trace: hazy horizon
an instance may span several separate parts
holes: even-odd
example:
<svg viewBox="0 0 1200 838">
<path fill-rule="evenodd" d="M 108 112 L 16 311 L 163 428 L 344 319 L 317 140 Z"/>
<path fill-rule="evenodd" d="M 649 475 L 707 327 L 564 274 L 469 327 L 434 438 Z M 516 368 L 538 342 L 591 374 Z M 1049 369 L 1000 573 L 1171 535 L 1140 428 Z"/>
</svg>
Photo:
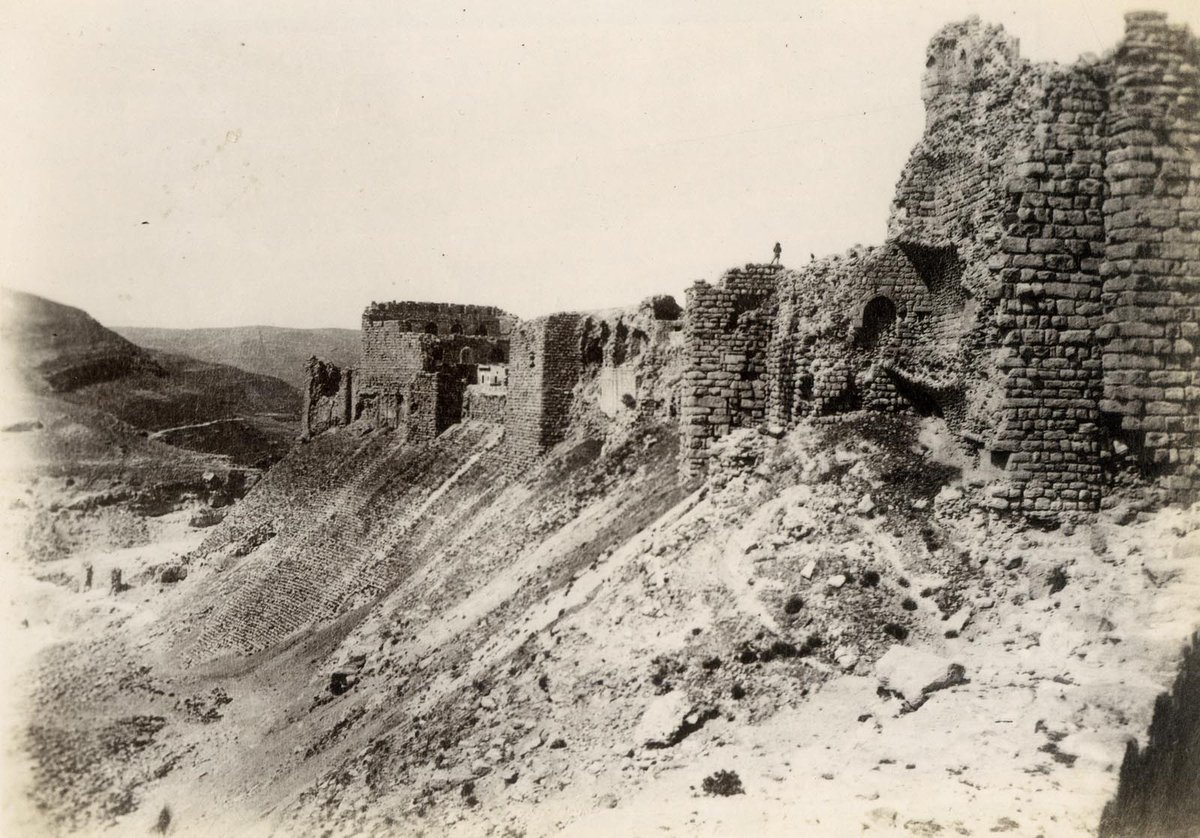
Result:
<svg viewBox="0 0 1200 838">
<path fill-rule="evenodd" d="M 883 239 L 892 189 L 924 123 L 919 88 L 926 42 L 941 26 L 974 13 L 1006 27 L 1030 60 L 1067 62 L 1117 45 L 1127 9 L 1157 8 L 1198 29 L 1200 3 L 1173 2 L 773 3 L 751 9 L 727 3 L 616 4 L 605 9 L 521 4 L 502 9 L 382 3 L 170 4 L 74 1 L 12 10 L 0 42 L 10 81 L 0 96 L 12 116 L 0 130 L 12 177 L 0 200 L 7 242 L 3 284 L 86 310 L 106 326 L 216 329 L 220 327 L 357 328 L 361 311 L 372 300 L 407 299 L 497 305 L 520 316 L 630 305 L 654 293 L 681 294 L 695 279 L 714 279 L 729 266 L 768 259 L 780 240 L 785 265 Z"/>
</svg>

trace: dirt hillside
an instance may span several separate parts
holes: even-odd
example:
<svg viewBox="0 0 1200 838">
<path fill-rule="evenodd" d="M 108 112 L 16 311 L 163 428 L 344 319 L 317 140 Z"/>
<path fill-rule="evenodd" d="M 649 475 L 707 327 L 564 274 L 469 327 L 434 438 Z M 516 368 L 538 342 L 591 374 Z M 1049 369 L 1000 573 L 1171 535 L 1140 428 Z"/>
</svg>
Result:
<svg viewBox="0 0 1200 838">
<path fill-rule="evenodd" d="M 975 503 L 987 476 L 968 469 L 938 420 L 879 420 L 801 428 L 780 439 L 745 430 L 720 442 L 715 468 L 703 483 L 682 480 L 671 427 L 638 422 L 606 440 L 569 440 L 533 473 L 507 474 L 494 425 L 466 423 L 424 447 L 400 445 L 386 433 L 355 425 L 317 438 L 286 458 L 214 529 L 171 552 L 116 555 L 133 587 L 121 592 L 61 593 L 75 629 L 44 658 L 36 692 L 42 712 L 29 737 L 36 800 L 53 828 L 122 833 L 168 822 L 171 834 L 288 835 L 815 834 L 1094 834 L 1130 735 L 1144 737 L 1156 694 L 1172 683 L 1183 641 L 1198 621 L 1200 511 L 1140 512 L 1121 504 L 1095 521 L 1033 531 L 980 511 Z"/>
</svg>

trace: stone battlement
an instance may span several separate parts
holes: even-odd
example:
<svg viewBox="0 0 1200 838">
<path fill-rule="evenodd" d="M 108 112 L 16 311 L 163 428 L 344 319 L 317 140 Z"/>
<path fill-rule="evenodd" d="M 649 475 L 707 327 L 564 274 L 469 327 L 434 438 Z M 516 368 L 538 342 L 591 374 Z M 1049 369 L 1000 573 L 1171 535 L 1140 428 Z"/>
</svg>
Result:
<svg viewBox="0 0 1200 838">
<path fill-rule="evenodd" d="M 372 302 L 363 313 L 363 328 L 385 322 L 392 323 L 401 331 L 442 335 L 461 334 L 480 336 L 506 336 L 517 318 L 494 306 L 405 301 L 401 302 Z"/>
</svg>

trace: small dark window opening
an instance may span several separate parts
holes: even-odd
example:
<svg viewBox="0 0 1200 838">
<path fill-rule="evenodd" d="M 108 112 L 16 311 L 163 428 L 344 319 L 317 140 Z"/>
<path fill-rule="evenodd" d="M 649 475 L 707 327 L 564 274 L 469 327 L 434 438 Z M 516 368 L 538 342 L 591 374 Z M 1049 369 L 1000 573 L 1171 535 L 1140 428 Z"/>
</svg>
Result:
<svg viewBox="0 0 1200 838">
<path fill-rule="evenodd" d="M 604 346 L 610 336 L 610 330 L 607 322 L 601 321 L 598 330 L 590 318 L 586 321 L 581 342 L 581 353 L 583 363 L 589 365 L 599 365 L 603 362 Z"/>
<path fill-rule="evenodd" d="M 1004 450 L 992 450 L 990 453 L 990 460 L 992 466 L 1002 470 L 1006 469 L 1010 458 L 1011 452 Z"/>
<path fill-rule="evenodd" d="M 488 330 L 486 324 L 480 324 L 476 331 L 476 336 L 488 336 Z"/>
<path fill-rule="evenodd" d="M 615 330 L 615 338 L 613 346 L 612 357 L 614 366 L 620 366 L 625 360 L 628 348 L 628 342 L 629 330 L 623 321 L 618 321 Z"/>
<path fill-rule="evenodd" d="M 463 327 L 460 323 L 456 322 L 450 326 L 450 334 L 459 335 L 463 333 Z"/>
<path fill-rule="evenodd" d="M 429 334 L 434 335 L 438 334 L 438 328 L 436 322 L 426 322 L 424 329 L 425 333 Z"/>
</svg>

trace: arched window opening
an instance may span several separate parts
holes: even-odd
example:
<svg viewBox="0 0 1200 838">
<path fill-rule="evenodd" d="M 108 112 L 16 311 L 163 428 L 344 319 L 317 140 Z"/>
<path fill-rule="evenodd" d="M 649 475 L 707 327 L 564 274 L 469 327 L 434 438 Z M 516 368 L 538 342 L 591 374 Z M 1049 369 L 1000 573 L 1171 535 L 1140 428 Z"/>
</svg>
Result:
<svg viewBox="0 0 1200 838">
<path fill-rule="evenodd" d="M 875 347 L 884 333 L 892 327 L 897 317 L 896 305 L 887 296 L 877 296 L 869 301 L 863 309 L 862 322 L 857 337 L 856 344 L 861 348 L 870 349 Z"/>
<path fill-rule="evenodd" d="M 434 335 L 438 334 L 438 328 L 436 323 L 431 321 L 426 323 L 424 329 L 425 333 L 429 334 Z"/>
<path fill-rule="evenodd" d="M 473 353 L 471 347 L 465 347 L 460 351 L 459 363 L 463 365 L 473 365 L 475 362 Z"/>
</svg>

